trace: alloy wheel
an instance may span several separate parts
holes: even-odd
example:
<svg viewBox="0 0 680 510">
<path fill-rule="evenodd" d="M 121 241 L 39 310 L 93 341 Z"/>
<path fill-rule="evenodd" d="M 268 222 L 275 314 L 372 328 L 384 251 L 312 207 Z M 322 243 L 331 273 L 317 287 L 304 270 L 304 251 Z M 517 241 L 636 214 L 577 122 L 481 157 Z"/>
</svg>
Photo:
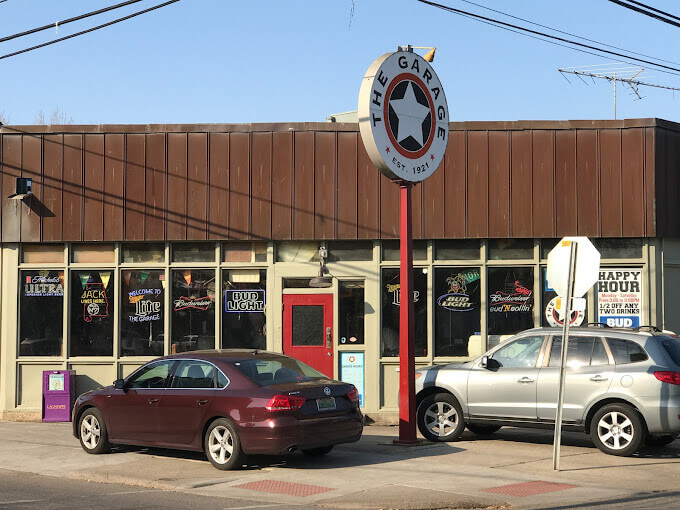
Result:
<svg viewBox="0 0 680 510">
<path fill-rule="evenodd" d="M 630 419 L 624 413 L 613 411 L 603 415 L 599 421 L 597 427 L 597 432 L 599 440 L 608 447 L 614 450 L 621 450 L 629 446 L 635 435 L 635 429 Z"/>
<path fill-rule="evenodd" d="M 214 461 L 219 464 L 224 464 L 228 462 L 232 455 L 234 450 L 234 443 L 232 435 L 226 427 L 221 425 L 215 427 L 210 433 L 208 441 L 209 453 Z"/>
<path fill-rule="evenodd" d="M 425 423 L 428 430 L 431 434 L 441 437 L 445 437 L 451 434 L 455 430 L 458 425 L 459 416 L 455 408 L 450 403 L 441 401 L 435 401 L 426 411 L 424 417 Z"/>
<path fill-rule="evenodd" d="M 99 443 L 101 436 L 101 428 L 98 420 L 93 414 L 89 414 L 82 420 L 80 434 L 83 445 L 90 449 L 95 449 Z"/>
</svg>

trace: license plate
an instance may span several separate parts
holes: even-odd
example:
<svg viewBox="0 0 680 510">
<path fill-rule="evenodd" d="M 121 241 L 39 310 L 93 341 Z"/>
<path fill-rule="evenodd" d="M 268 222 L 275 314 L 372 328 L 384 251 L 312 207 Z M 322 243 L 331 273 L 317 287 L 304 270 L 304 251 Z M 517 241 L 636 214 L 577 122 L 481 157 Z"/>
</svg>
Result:
<svg viewBox="0 0 680 510">
<path fill-rule="evenodd" d="M 334 397 L 323 397 L 325 398 L 321 398 L 317 399 L 317 406 L 318 410 L 331 410 L 336 408 L 336 404 L 335 399 Z"/>
</svg>

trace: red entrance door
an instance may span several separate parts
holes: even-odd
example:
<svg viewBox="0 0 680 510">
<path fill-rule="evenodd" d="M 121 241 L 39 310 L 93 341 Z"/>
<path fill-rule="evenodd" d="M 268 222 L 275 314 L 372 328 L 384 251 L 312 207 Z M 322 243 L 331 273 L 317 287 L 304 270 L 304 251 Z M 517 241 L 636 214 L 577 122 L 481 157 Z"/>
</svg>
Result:
<svg viewBox="0 0 680 510">
<path fill-rule="evenodd" d="M 332 313 L 333 305 L 333 294 L 283 294 L 283 349 L 284 353 L 305 363 L 328 376 L 333 377 Z"/>
</svg>

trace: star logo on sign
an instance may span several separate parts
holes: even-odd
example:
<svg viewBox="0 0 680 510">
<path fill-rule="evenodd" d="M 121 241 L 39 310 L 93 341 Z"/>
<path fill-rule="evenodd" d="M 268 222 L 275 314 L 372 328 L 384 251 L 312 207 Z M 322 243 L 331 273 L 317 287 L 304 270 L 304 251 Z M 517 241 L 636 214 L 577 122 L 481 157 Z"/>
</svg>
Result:
<svg viewBox="0 0 680 510">
<path fill-rule="evenodd" d="M 430 135 L 431 113 L 426 96 L 417 84 L 411 81 L 405 80 L 395 87 L 389 101 L 389 127 L 400 145 L 407 150 L 414 152 L 419 150 L 424 146 Z"/>
</svg>

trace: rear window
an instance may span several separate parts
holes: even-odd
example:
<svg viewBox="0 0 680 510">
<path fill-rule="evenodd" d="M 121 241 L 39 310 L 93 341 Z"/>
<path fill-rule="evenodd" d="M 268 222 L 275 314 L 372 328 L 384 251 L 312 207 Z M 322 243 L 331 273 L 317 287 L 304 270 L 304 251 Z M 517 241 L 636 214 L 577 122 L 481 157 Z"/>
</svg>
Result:
<svg viewBox="0 0 680 510">
<path fill-rule="evenodd" d="M 278 357 L 276 358 L 267 358 L 240 360 L 234 363 L 234 367 L 251 380 L 261 386 L 265 386 L 318 379 L 326 379 L 327 377 L 314 369 L 303 363 L 291 358 Z"/>
<path fill-rule="evenodd" d="M 680 365 L 680 340 L 672 339 L 668 339 L 661 342 L 664 348 L 671 358 L 676 365 Z"/>
<path fill-rule="evenodd" d="M 644 361 L 648 359 L 648 355 L 640 345 L 635 342 L 628 340 L 613 338 L 606 338 L 616 364 L 624 364 Z"/>
</svg>

